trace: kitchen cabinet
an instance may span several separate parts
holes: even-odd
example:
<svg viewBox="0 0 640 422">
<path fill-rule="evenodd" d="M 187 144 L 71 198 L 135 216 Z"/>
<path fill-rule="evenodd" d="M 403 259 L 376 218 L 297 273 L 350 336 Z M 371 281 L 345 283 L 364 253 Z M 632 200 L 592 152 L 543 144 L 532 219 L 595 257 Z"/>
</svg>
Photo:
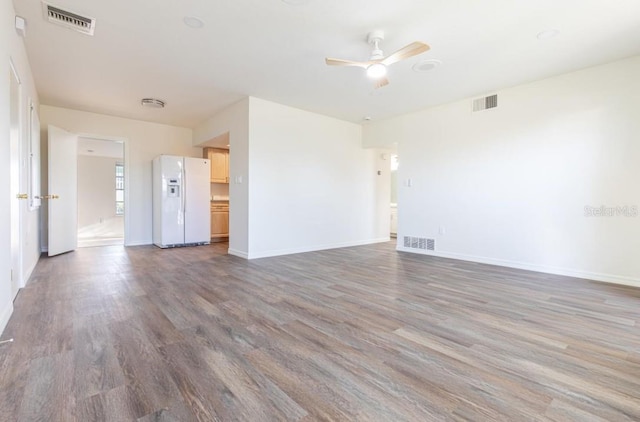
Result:
<svg viewBox="0 0 640 422">
<path fill-rule="evenodd" d="M 210 160 L 211 166 L 211 170 L 210 183 L 229 183 L 229 151 L 224 149 L 212 148 L 204 148 L 203 155 Z"/>
<path fill-rule="evenodd" d="M 226 240 L 229 235 L 229 207 L 228 203 L 211 203 L 211 237 L 212 241 L 219 240 Z"/>
</svg>

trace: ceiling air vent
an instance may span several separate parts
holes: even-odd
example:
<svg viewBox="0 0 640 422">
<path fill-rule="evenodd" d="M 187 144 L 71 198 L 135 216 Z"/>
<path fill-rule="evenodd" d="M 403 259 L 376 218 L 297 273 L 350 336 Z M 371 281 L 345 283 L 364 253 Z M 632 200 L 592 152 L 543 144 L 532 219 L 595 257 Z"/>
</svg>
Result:
<svg viewBox="0 0 640 422">
<path fill-rule="evenodd" d="M 473 112 L 475 112 L 493 108 L 496 108 L 498 104 L 498 99 L 497 94 L 489 96 L 480 98 L 473 100 Z"/>
<path fill-rule="evenodd" d="M 95 27 L 95 18 L 85 17 L 69 11 L 64 10 L 43 2 L 43 8 L 45 17 L 49 22 L 63 26 L 88 35 L 93 35 Z"/>
</svg>

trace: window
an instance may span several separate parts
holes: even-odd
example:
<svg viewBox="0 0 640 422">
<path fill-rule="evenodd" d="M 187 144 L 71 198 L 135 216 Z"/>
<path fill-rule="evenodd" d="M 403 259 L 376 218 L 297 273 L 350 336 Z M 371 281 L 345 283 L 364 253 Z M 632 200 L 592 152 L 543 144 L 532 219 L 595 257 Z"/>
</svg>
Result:
<svg viewBox="0 0 640 422">
<path fill-rule="evenodd" d="M 115 178 L 116 200 L 116 215 L 124 215 L 124 165 L 121 163 L 116 163 L 115 170 Z"/>
</svg>

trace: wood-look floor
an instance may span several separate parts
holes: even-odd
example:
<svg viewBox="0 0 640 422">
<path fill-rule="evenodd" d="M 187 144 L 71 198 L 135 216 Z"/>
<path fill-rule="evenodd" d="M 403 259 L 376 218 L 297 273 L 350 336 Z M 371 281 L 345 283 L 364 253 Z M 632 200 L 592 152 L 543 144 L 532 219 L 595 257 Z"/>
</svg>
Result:
<svg viewBox="0 0 640 422">
<path fill-rule="evenodd" d="M 84 249 L 58 257 L 41 259 L 30 281 L 16 299 L 14 313 L 1 339 L 14 338 L 16 342 L 0 346 L 0 421 L 312 421 L 317 420 L 426 421 L 449 420 L 482 421 L 640 421 L 640 289 L 451 260 L 399 253 L 389 243 L 249 261 L 225 255 L 226 244 L 169 250 L 152 247 L 108 247 Z"/>
</svg>

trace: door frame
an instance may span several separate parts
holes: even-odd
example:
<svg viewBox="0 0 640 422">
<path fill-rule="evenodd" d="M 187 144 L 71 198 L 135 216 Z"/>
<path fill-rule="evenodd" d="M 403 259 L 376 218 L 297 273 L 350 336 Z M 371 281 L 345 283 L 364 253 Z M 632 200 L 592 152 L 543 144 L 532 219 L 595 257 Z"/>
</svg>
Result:
<svg viewBox="0 0 640 422">
<path fill-rule="evenodd" d="M 14 299 L 20 288 L 24 287 L 23 274 L 23 251 L 22 247 L 23 229 L 22 200 L 17 198 L 17 194 L 21 193 L 23 173 L 21 169 L 23 132 L 23 123 L 22 108 L 23 104 L 22 93 L 23 89 L 22 82 L 16 67 L 12 58 L 9 57 L 10 72 L 9 101 L 9 124 L 12 125 L 12 119 L 13 99 L 11 85 L 15 82 L 17 86 L 17 103 L 16 107 L 17 119 L 17 132 L 14 139 L 10 132 L 9 138 L 10 148 L 9 188 L 10 202 L 10 215 L 11 227 L 10 231 L 11 277 L 11 293 Z M 14 282 L 17 287 L 14 292 Z"/>
</svg>

